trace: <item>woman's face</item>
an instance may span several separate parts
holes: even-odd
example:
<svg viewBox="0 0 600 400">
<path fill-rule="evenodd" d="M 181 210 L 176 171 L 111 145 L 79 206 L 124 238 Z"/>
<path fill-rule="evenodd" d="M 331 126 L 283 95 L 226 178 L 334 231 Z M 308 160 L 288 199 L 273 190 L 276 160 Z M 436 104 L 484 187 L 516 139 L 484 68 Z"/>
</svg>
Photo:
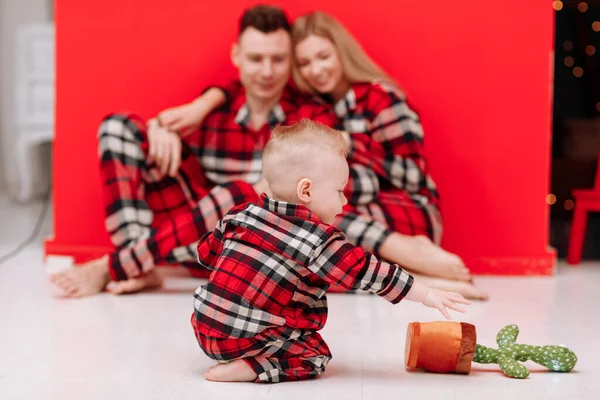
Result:
<svg viewBox="0 0 600 400">
<path fill-rule="evenodd" d="M 300 74 L 310 87 L 320 94 L 332 94 L 338 89 L 345 85 L 345 80 L 344 73 L 340 58 L 336 49 L 331 41 L 325 38 L 315 35 L 311 35 L 299 42 L 295 48 L 295 55 Z"/>
</svg>

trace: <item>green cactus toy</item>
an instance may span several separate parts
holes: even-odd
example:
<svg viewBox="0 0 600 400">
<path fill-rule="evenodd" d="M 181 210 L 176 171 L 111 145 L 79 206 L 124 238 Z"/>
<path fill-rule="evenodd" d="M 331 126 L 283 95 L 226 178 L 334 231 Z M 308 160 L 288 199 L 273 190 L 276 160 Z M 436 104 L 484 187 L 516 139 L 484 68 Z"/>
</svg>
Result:
<svg viewBox="0 0 600 400">
<path fill-rule="evenodd" d="M 529 372 L 527 368 L 520 364 L 519 361 L 524 361 L 531 360 L 553 371 L 562 372 L 567 372 L 573 369 L 577 361 L 577 356 L 569 349 L 565 347 L 552 345 L 544 346 L 537 346 L 521 344 L 517 344 L 516 340 L 519 333 L 519 329 L 517 325 L 509 325 L 501 329 L 496 338 L 499 349 L 493 349 L 477 344 L 473 361 L 481 364 L 497 363 L 505 374 L 514 378 L 525 378 L 529 376 Z"/>
<path fill-rule="evenodd" d="M 499 349 L 490 348 L 477 344 L 476 328 L 472 324 L 449 321 L 442 322 L 411 322 L 407 330 L 405 352 L 405 363 L 408 368 L 419 368 L 430 372 L 470 374 L 472 362 L 486 364 L 497 363 L 505 374 L 510 377 L 523 379 L 529 376 L 529 370 L 518 362 L 531 360 L 553 371 L 566 372 L 573 370 L 578 358 L 570 349 L 560 346 L 535 346 L 515 343 L 520 329 L 515 325 L 509 325 L 500 330 L 496 338 Z"/>
</svg>

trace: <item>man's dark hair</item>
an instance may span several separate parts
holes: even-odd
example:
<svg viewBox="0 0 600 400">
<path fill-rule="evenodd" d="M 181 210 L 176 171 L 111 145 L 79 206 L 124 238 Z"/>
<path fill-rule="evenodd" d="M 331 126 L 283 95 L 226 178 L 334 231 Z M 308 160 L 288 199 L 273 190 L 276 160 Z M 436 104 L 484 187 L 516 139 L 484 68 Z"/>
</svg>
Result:
<svg viewBox="0 0 600 400">
<path fill-rule="evenodd" d="M 282 29 L 289 33 L 291 32 L 291 28 L 290 23 L 286 14 L 281 8 L 275 6 L 265 5 L 257 5 L 245 10 L 239 21 L 239 28 L 238 37 L 248 28 L 252 27 L 264 33 L 270 33 Z"/>
</svg>

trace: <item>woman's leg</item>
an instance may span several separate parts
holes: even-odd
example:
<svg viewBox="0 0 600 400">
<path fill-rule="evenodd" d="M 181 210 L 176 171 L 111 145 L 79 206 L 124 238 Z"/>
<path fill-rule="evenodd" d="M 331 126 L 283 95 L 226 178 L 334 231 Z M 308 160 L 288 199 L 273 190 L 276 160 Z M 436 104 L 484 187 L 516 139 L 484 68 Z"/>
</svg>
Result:
<svg viewBox="0 0 600 400">
<path fill-rule="evenodd" d="M 416 236 L 411 236 L 393 232 L 384 240 L 379 249 L 379 253 L 380 257 L 389 261 L 400 265 L 412 272 L 435 277 L 453 280 L 463 281 L 467 281 L 471 280 L 471 276 L 468 270 L 465 266 L 461 258 L 454 254 L 448 252 L 436 245 L 427 237 L 422 235 Z"/>
</svg>

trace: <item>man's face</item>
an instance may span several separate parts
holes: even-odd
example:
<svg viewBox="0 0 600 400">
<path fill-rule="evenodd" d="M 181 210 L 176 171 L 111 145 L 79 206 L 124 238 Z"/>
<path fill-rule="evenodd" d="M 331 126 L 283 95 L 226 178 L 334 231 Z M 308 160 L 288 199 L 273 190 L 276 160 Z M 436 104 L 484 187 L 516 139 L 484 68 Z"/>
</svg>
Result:
<svg viewBox="0 0 600 400">
<path fill-rule="evenodd" d="M 291 37 L 283 28 L 271 33 L 264 33 L 250 26 L 241 34 L 237 43 L 232 48 L 232 61 L 239 71 L 239 77 L 246 90 L 247 95 L 265 101 L 273 100 L 279 97 L 289 79 L 291 70 Z"/>
</svg>

